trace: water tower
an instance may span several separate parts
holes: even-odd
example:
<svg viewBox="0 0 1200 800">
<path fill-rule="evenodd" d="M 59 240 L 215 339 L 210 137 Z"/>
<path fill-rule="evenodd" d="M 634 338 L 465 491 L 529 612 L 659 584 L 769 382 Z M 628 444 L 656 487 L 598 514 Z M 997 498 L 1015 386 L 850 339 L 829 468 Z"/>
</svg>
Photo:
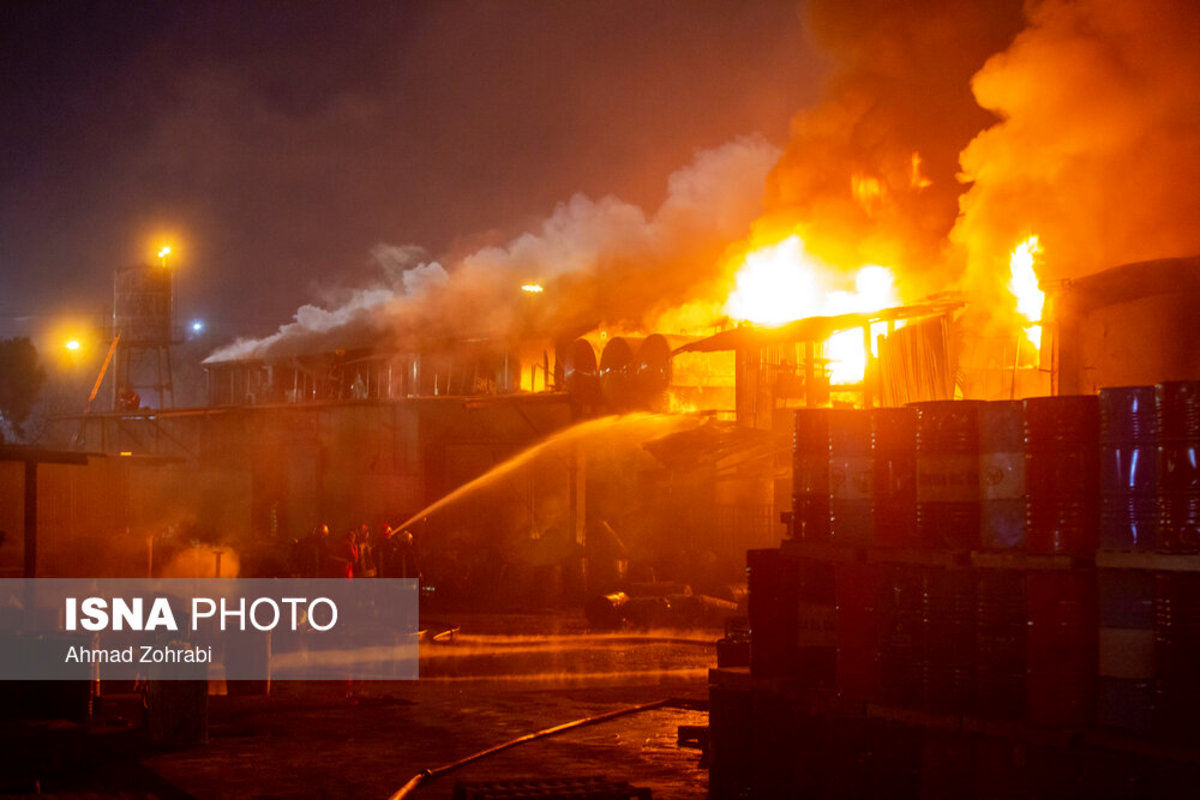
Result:
<svg viewBox="0 0 1200 800">
<path fill-rule="evenodd" d="M 174 275 L 168 264 L 169 247 L 163 247 L 158 253 L 158 262 L 121 268 L 114 273 L 113 333 L 117 340 L 114 355 L 113 410 L 135 410 L 142 405 L 158 408 L 168 408 L 174 405 L 170 350 L 172 344 L 176 343 L 174 321 L 175 294 Z"/>
</svg>

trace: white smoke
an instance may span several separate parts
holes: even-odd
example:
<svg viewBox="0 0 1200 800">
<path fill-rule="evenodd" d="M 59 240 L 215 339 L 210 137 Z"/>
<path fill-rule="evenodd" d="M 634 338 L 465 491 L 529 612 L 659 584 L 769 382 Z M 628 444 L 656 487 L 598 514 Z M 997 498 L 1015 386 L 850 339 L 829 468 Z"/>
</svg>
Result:
<svg viewBox="0 0 1200 800">
<path fill-rule="evenodd" d="M 611 196 L 595 199 L 579 194 L 558 205 L 537 229 L 498 247 L 485 247 L 445 268 L 415 245 L 378 244 L 370 254 L 382 273 L 381 286 L 353 291 L 347 300 L 331 309 L 306 304 L 276 333 L 258 340 L 240 339 L 211 353 L 206 362 L 270 358 L 405 341 L 420 337 L 509 337 L 533 331 L 551 336 L 600 323 L 643 325 L 663 310 L 683 303 L 720 280 L 718 257 L 727 244 L 741 237 L 761 212 L 764 180 L 781 152 L 760 136 L 749 136 L 697 154 L 693 162 L 668 177 L 666 199 L 651 217 L 638 207 Z M 546 287 L 536 304 L 520 291 L 520 286 L 533 281 Z"/>
</svg>

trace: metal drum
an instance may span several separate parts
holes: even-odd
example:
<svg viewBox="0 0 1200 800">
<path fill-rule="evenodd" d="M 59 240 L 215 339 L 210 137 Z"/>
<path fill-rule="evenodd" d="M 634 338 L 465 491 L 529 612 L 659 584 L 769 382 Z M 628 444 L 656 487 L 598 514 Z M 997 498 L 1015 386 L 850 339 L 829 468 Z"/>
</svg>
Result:
<svg viewBox="0 0 1200 800">
<path fill-rule="evenodd" d="M 1155 531 L 1157 527 L 1157 427 L 1155 405 L 1155 388 L 1151 386 L 1102 388 L 1099 395 L 1100 413 L 1100 483 L 1101 501 L 1100 524 L 1100 549 L 1116 551 L 1152 551 L 1155 547 Z"/>
<path fill-rule="evenodd" d="M 770 678 L 788 677 L 796 670 L 799 584 L 799 568 L 796 559 L 786 556 L 777 549 L 747 550 L 748 615 L 751 632 L 750 671 L 755 677 Z"/>
<path fill-rule="evenodd" d="M 1099 682 L 1098 721 L 1105 726 L 1146 735 L 1151 729 L 1154 692 L 1154 575 L 1151 571 L 1131 569 L 1100 569 L 1098 573 L 1099 617 Z"/>
<path fill-rule="evenodd" d="M 880 585 L 880 569 L 878 565 L 859 562 L 847 562 L 836 565 L 837 686 L 839 693 L 846 698 L 867 702 L 878 702 L 880 697 L 880 634 L 878 604 Z"/>
<path fill-rule="evenodd" d="M 978 412 L 986 404 L 981 401 L 933 401 L 912 404 L 918 415 L 916 446 L 917 478 L 917 527 L 919 540 L 923 546 L 944 549 L 973 549 L 979 545 L 979 522 L 980 518 L 979 483 Z"/>
<path fill-rule="evenodd" d="M 881 694 L 886 704 L 909 708 L 920 708 L 923 704 L 923 679 L 927 657 L 925 616 L 927 587 L 927 569 L 919 566 L 896 564 L 883 567 L 879 600 Z"/>
<path fill-rule="evenodd" d="M 833 563 L 812 559 L 799 559 L 798 623 L 797 654 L 799 663 L 796 676 L 798 685 L 803 688 L 833 689 L 836 684 L 837 644 L 836 613 L 836 581 Z"/>
<path fill-rule="evenodd" d="M 871 540 L 874 519 L 872 501 L 874 479 L 871 448 L 872 437 L 870 412 L 861 410 L 838 409 L 830 411 L 829 428 L 830 533 L 835 542 L 855 546 L 867 546 Z"/>
<path fill-rule="evenodd" d="M 975 712 L 984 718 L 1013 720 L 1022 718 L 1025 713 L 1027 658 L 1027 606 L 1025 573 L 1012 569 L 986 569 L 980 571 L 977 592 L 975 639 L 976 686 L 975 697 Z"/>
<path fill-rule="evenodd" d="M 965 713 L 973 707 L 975 682 L 974 663 L 976 604 L 975 573 L 968 569 L 935 569 L 928 572 L 925 619 L 928 656 L 924 676 L 924 692 L 927 709 L 935 713 Z"/>
<path fill-rule="evenodd" d="M 751 631 L 750 667 L 753 677 L 786 678 L 808 688 L 833 688 L 836 675 L 836 629 L 834 568 L 831 563 L 789 556 L 776 549 L 747 551 L 747 568 L 749 588 L 748 614 Z"/>
<path fill-rule="evenodd" d="M 1166 382 L 1158 385 L 1156 395 L 1157 418 L 1159 431 L 1158 464 L 1158 517 L 1157 550 L 1166 553 L 1200 553 L 1200 382 Z"/>
<path fill-rule="evenodd" d="M 1049 727 L 1081 727 L 1090 724 L 1095 716 L 1098 646 L 1096 579 L 1094 571 L 1033 570 L 1028 573 L 1027 705 L 1028 717 L 1032 724 Z"/>
<path fill-rule="evenodd" d="M 793 538 L 805 541 L 829 541 L 830 531 L 829 459 L 830 409 L 800 409 L 795 412 L 793 463 Z"/>
<path fill-rule="evenodd" d="M 1098 543 L 1099 493 L 1098 457 L 1099 443 L 1099 405 L 1097 396 L 1083 395 L 1025 399 L 1027 530 L 1027 549 L 1034 553 L 1087 557 L 1095 553 Z"/>
<path fill-rule="evenodd" d="M 877 547 L 914 548 L 918 543 L 916 535 L 916 411 L 911 408 L 880 408 L 870 412 L 872 419 L 872 466 L 874 474 L 873 498 L 874 518 L 873 526 L 874 536 L 872 544 Z"/>
<path fill-rule="evenodd" d="M 1200 736 L 1196 721 L 1200 716 L 1200 589 L 1200 572 L 1159 572 L 1155 574 L 1154 617 L 1153 622 L 1156 687 L 1154 728 L 1158 734 L 1173 742 L 1194 743 Z"/>
<path fill-rule="evenodd" d="M 979 409 L 979 468 L 981 505 L 980 530 L 982 548 L 996 550 L 1020 550 L 1026 545 L 1024 435 L 1023 404 L 1019 401 L 998 401 L 988 403 Z"/>
</svg>

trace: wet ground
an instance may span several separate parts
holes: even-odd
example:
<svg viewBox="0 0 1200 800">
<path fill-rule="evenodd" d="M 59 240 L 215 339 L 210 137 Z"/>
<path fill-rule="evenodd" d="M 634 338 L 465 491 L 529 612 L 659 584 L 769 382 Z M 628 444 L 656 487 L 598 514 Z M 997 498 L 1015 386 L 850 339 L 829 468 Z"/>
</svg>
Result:
<svg viewBox="0 0 1200 800">
<path fill-rule="evenodd" d="M 160 797 L 229 798 L 387 798 L 418 773 L 540 729 L 630 706 L 670 698 L 704 701 L 707 668 L 715 664 L 715 630 L 590 636 L 579 619 L 561 615 L 447 615 L 446 621 L 462 626 L 452 642 L 422 645 L 421 680 L 413 682 L 321 683 L 275 683 L 269 696 L 211 696 L 209 744 L 130 760 L 130 770 L 143 769 L 137 789 Z M 678 726 L 707 724 L 707 713 L 681 702 L 522 744 L 463 767 L 416 790 L 415 798 L 450 798 L 457 780 L 494 780 L 522 777 L 550 778 L 601 775 L 651 789 L 656 799 L 698 800 L 706 795 L 706 773 L 699 765 L 699 752 L 676 745 Z M 159 779 L 172 789 L 154 786 Z"/>
</svg>

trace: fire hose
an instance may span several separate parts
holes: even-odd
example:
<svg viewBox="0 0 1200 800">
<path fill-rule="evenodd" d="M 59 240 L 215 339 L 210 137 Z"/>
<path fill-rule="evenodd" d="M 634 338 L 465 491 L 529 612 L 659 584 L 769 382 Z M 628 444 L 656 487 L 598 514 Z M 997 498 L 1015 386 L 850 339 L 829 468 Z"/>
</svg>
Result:
<svg viewBox="0 0 1200 800">
<path fill-rule="evenodd" d="M 404 786 L 391 796 L 388 800 L 405 800 L 420 786 L 434 779 L 468 764 L 496 753 L 524 743 L 551 736 L 572 729 L 603 722 L 616 718 L 662 707 L 672 703 L 672 699 L 665 699 L 620 709 L 593 716 L 582 718 L 521 736 L 517 738 L 475 753 L 459 760 L 437 767 L 424 770 L 411 778 Z"/>
</svg>

